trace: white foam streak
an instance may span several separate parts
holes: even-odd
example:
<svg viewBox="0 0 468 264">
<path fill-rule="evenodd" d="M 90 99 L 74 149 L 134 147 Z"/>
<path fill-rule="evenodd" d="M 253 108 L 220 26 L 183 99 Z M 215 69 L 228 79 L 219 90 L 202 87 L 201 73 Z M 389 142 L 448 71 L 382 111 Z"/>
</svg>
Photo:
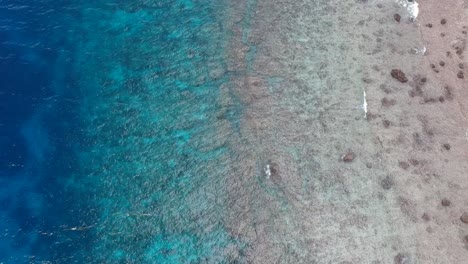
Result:
<svg viewBox="0 0 468 264">
<path fill-rule="evenodd" d="M 267 179 L 269 179 L 271 177 L 271 173 L 270 166 L 271 165 L 267 164 L 264 170 L 266 175 L 267 175 Z"/>
<path fill-rule="evenodd" d="M 365 113 L 364 118 L 367 118 L 367 112 L 368 112 L 367 108 L 368 104 L 367 105 L 366 93 L 364 89 L 363 93 L 364 103 L 363 101 L 362 109 L 363 109 Z"/>
</svg>

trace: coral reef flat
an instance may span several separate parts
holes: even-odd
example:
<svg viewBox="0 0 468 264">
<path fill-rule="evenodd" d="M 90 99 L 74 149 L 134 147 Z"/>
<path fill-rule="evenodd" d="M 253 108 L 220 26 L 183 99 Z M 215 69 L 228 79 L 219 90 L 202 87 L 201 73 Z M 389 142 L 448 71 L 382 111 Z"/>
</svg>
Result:
<svg viewBox="0 0 468 264">
<path fill-rule="evenodd" d="M 467 0 L 451 0 L 449 4 L 434 0 L 215 0 L 119 1 L 39 1 L 35 4 L 19 5 L 11 0 L 0 4 L 0 71 L 6 77 L 0 81 L 0 148 L 0 263 L 286 263 L 452 264 L 468 263 L 468 61 L 467 57 L 468 5 Z"/>
<path fill-rule="evenodd" d="M 236 209 L 229 221 L 239 237 L 245 237 L 251 246 L 247 254 L 252 263 L 464 263 L 468 256 L 467 245 L 463 240 L 468 228 L 459 218 L 467 208 L 467 144 L 466 94 L 467 83 L 463 77 L 467 60 L 464 54 L 468 13 L 466 3 L 457 0 L 447 6 L 437 1 L 424 1 L 419 4 L 412 1 L 257 1 L 248 29 L 244 24 L 233 22 L 235 36 L 231 46 L 231 68 L 239 73 L 231 78 L 235 93 L 246 106 L 241 121 L 241 140 L 249 143 L 238 148 L 242 158 L 229 178 L 233 187 L 230 192 Z M 248 37 L 241 38 L 247 30 Z M 239 184 L 239 174 L 244 182 Z M 239 16 L 248 12 L 241 10 Z M 243 6 L 237 2 L 232 6 Z"/>
</svg>

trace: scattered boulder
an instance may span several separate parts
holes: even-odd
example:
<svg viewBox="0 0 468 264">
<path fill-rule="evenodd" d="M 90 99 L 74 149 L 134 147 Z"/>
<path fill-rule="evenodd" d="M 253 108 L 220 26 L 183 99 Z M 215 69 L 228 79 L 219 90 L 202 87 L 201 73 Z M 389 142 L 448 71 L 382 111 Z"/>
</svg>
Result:
<svg viewBox="0 0 468 264">
<path fill-rule="evenodd" d="M 395 21 L 400 22 L 401 18 L 402 17 L 398 14 L 394 14 L 394 17 Z"/>
<path fill-rule="evenodd" d="M 459 71 L 457 74 L 457 77 L 460 79 L 464 79 L 464 75 L 463 71 Z"/>
<path fill-rule="evenodd" d="M 406 253 L 398 253 L 394 258 L 394 263 L 397 264 L 409 264 L 410 262 L 410 258 L 408 254 Z"/>
<path fill-rule="evenodd" d="M 461 38 L 456 38 L 458 39 L 453 40 L 450 44 L 453 49 L 455 49 L 457 54 L 460 55 L 463 53 L 466 48 L 466 40 Z"/>
<path fill-rule="evenodd" d="M 405 74 L 399 69 L 392 69 L 391 74 L 392 77 L 396 79 L 402 83 L 406 83 L 408 80 Z"/>
<path fill-rule="evenodd" d="M 396 104 L 396 100 L 394 99 L 389 99 L 385 97 L 381 100 L 381 103 L 384 108 L 385 107 L 390 107 Z"/>
<path fill-rule="evenodd" d="M 408 169 L 410 165 L 406 162 L 402 161 L 399 161 L 399 167 L 405 170 L 406 170 Z"/>
<path fill-rule="evenodd" d="M 418 132 L 414 132 L 412 136 L 413 136 L 414 143 L 417 145 L 421 145 L 425 142 L 424 141 L 421 136 Z M 409 161 L 414 165 L 411 160 Z"/>
<path fill-rule="evenodd" d="M 464 223 L 468 224 L 468 212 L 465 212 L 465 214 L 464 212 L 460 218 L 460 220 Z"/>
<path fill-rule="evenodd" d="M 445 98 L 449 101 L 452 101 L 454 99 L 453 88 L 449 86 L 445 86 L 444 89 L 445 90 L 444 94 Z"/>
<path fill-rule="evenodd" d="M 421 87 L 421 85 L 417 84 L 419 85 L 416 85 L 413 89 L 408 92 L 408 94 L 412 97 L 419 96 L 423 96 L 423 91 Z"/>
<path fill-rule="evenodd" d="M 281 176 L 279 170 L 279 165 L 273 162 L 269 162 L 264 168 L 264 172 L 266 177 L 270 179 L 275 183 L 280 183 L 281 181 Z"/>
<path fill-rule="evenodd" d="M 451 201 L 446 198 L 443 198 L 441 202 L 442 206 L 447 207 L 449 207 L 451 205 Z"/>
<path fill-rule="evenodd" d="M 343 154 L 342 159 L 344 162 L 352 162 L 354 160 L 355 156 L 356 155 L 352 152 L 351 151 L 347 152 L 344 156 Z"/>
<path fill-rule="evenodd" d="M 444 17 L 443 20 L 442 18 L 440 22 L 443 26 L 444 25 L 448 22 L 447 21 Z"/>
<path fill-rule="evenodd" d="M 390 121 L 385 119 L 385 120 L 382 121 L 384 127 L 386 128 L 390 127 L 391 123 Z"/>
<path fill-rule="evenodd" d="M 424 99 L 424 103 L 433 103 L 437 101 L 437 99 L 436 98 L 428 97 L 430 98 L 425 97 Z"/>
<path fill-rule="evenodd" d="M 446 143 L 444 144 L 443 145 L 444 149 L 449 150 L 451 149 L 451 145 L 447 143 Z"/>
<path fill-rule="evenodd" d="M 384 190 L 387 190 L 391 189 L 394 184 L 394 183 L 393 179 L 389 176 L 386 176 L 383 180 L 382 178 L 381 185 Z"/>
<path fill-rule="evenodd" d="M 431 218 L 429 214 L 425 212 L 424 214 L 423 212 L 422 219 L 427 222 L 431 220 Z"/>
</svg>

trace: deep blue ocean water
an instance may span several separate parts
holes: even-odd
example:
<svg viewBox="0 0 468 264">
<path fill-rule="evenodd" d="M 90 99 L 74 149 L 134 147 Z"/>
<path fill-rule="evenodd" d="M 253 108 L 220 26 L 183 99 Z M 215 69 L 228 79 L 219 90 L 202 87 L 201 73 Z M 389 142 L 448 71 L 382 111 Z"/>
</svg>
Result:
<svg viewBox="0 0 468 264">
<path fill-rule="evenodd" d="M 231 236 L 222 223 L 224 201 L 221 194 L 214 200 L 205 189 L 223 191 L 223 175 L 228 162 L 229 148 L 226 143 L 226 122 L 234 123 L 241 110 L 237 107 L 223 107 L 220 102 L 220 88 L 229 78 L 226 67 L 226 45 L 229 35 L 221 22 L 224 7 L 222 1 L 203 0 L 131 1 L 82 0 L 78 1 L 44 0 L 36 1 L 1 0 L 0 5 L 0 210 L 0 263 L 197 263 L 209 260 L 214 263 L 240 263 L 245 242 Z"/>
</svg>

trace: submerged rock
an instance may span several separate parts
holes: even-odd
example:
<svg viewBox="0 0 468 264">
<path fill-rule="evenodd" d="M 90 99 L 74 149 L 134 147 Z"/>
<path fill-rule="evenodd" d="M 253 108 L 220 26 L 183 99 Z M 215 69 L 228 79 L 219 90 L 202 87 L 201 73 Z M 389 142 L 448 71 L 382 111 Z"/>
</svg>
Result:
<svg viewBox="0 0 468 264">
<path fill-rule="evenodd" d="M 431 220 L 431 218 L 429 214 L 425 212 L 424 214 L 423 212 L 422 218 L 425 222 L 426 220 L 426 222 Z"/>
<path fill-rule="evenodd" d="M 399 163 L 399 167 L 405 170 L 407 170 L 410 166 L 407 162 L 401 161 Z"/>
<path fill-rule="evenodd" d="M 383 125 L 385 128 L 389 128 L 391 124 L 391 122 L 390 121 L 385 119 L 385 120 L 382 121 Z"/>
<path fill-rule="evenodd" d="M 393 177 L 387 176 L 381 181 L 381 185 L 384 190 L 388 190 L 391 189 L 394 184 L 394 182 L 392 178 Z"/>
<path fill-rule="evenodd" d="M 402 83 L 406 83 L 408 80 L 405 74 L 399 69 L 392 69 L 391 74 L 392 77 L 396 79 Z"/>
<path fill-rule="evenodd" d="M 343 154 L 342 159 L 344 162 L 352 162 L 354 160 L 355 156 L 355 154 L 354 153 L 350 151 L 351 152 L 347 152 L 344 156 Z"/>
<path fill-rule="evenodd" d="M 406 253 L 398 253 L 394 258 L 394 263 L 397 264 L 409 264 L 410 262 L 410 258 L 408 254 Z"/>
<path fill-rule="evenodd" d="M 446 207 L 450 206 L 451 205 L 451 201 L 446 198 L 444 198 L 443 200 L 442 198 L 441 204 Z"/>
<path fill-rule="evenodd" d="M 457 51 L 455 52 L 459 55 L 461 55 L 464 51 L 466 48 L 466 40 L 461 38 L 458 38 L 456 39 L 450 43 L 451 47 Z"/>
<path fill-rule="evenodd" d="M 388 107 L 392 106 L 396 104 L 396 100 L 394 99 L 389 99 L 385 97 L 381 100 L 381 103 L 383 107 Z"/>
<path fill-rule="evenodd" d="M 274 183 L 277 184 L 281 184 L 282 181 L 279 169 L 279 165 L 276 163 L 269 162 L 264 168 L 265 176 L 269 179 Z"/>
</svg>

